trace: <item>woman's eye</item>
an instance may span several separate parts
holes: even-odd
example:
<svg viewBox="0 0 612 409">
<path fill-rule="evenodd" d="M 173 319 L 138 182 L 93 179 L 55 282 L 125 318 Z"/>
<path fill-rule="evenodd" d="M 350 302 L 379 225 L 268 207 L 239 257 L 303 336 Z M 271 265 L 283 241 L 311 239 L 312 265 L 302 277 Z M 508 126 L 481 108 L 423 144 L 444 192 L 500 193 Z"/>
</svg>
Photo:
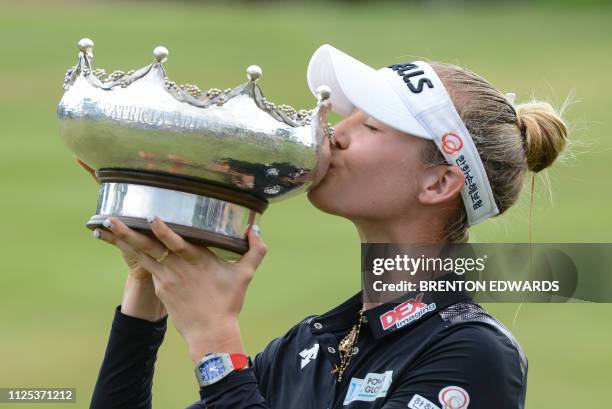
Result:
<svg viewBox="0 0 612 409">
<path fill-rule="evenodd" d="M 366 123 L 364 123 L 364 126 L 374 132 L 378 132 L 379 130 L 379 129 L 373 126 Z"/>
</svg>

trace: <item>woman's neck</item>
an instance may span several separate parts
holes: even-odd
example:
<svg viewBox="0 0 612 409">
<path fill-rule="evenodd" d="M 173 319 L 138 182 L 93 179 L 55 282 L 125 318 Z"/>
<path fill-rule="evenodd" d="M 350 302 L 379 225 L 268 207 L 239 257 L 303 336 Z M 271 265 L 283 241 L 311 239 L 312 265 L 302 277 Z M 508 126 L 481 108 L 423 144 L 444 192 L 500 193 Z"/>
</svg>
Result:
<svg viewBox="0 0 612 409">
<path fill-rule="evenodd" d="M 438 243 L 442 240 L 443 234 L 443 227 L 441 223 L 434 220 L 414 219 L 390 219 L 388 220 L 365 220 L 353 221 L 358 233 L 361 243 L 402 243 L 406 244 L 411 243 L 417 244 L 432 243 Z"/>
<path fill-rule="evenodd" d="M 404 219 L 380 220 L 352 220 L 358 232 L 361 243 L 391 243 L 414 244 L 438 243 L 442 240 L 443 234 L 443 225 L 441 222 L 427 218 L 408 218 Z M 371 309 L 383 303 L 366 303 L 363 303 L 364 310 Z"/>
</svg>

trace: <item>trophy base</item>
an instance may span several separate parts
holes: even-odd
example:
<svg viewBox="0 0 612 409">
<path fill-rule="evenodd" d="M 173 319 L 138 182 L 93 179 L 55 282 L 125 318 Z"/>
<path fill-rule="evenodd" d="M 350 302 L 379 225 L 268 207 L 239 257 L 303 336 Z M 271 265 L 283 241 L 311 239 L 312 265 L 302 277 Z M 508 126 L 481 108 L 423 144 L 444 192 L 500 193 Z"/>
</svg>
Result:
<svg viewBox="0 0 612 409">
<path fill-rule="evenodd" d="M 246 237 L 249 226 L 256 223 L 267 206 L 267 201 L 244 192 L 236 191 L 201 180 L 155 172 L 127 170 L 123 169 L 102 169 L 97 173 L 101 183 L 96 214 L 90 218 L 86 225 L 91 230 L 102 226 L 103 221 L 110 216 L 116 217 L 131 228 L 154 237 L 146 217 L 158 216 L 175 232 L 191 243 L 206 246 L 218 255 L 228 260 L 236 260 L 249 249 Z"/>
</svg>

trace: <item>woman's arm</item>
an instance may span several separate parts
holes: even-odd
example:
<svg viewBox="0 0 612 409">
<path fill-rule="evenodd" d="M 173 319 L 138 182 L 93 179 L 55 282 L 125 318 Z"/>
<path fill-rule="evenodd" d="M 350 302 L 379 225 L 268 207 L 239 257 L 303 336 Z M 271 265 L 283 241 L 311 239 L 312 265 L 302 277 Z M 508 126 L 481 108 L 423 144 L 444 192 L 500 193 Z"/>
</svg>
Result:
<svg viewBox="0 0 612 409">
<path fill-rule="evenodd" d="M 111 408 L 151 408 L 151 394 L 154 369 L 158 349 L 163 341 L 166 328 L 167 315 L 163 306 L 155 295 L 151 279 L 139 279 L 128 273 L 122 303 L 116 309 L 106 350 L 93 393 L 90 405 L 90 409 Z"/>
<path fill-rule="evenodd" d="M 381 409 L 439 409 L 443 408 L 472 409 L 523 409 L 525 401 L 527 368 L 521 368 L 520 360 L 516 349 L 504 334 L 484 323 L 474 323 L 449 327 L 448 334 L 422 358 L 420 363 L 408 373 L 402 374 L 397 386 L 390 392 L 390 396 Z"/>
<path fill-rule="evenodd" d="M 246 369 L 229 375 L 217 383 L 206 387 L 200 388 L 199 392 L 201 400 L 194 403 L 185 409 L 202 409 L 213 408 L 222 409 L 226 408 L 247 409 L 267 409 L 271 407 L 265 398 L 270 378 L 270 369 L 277 356 L 279 346 L 289 338 L 293 337 L 301 322 L 293 327 L 285 334 L 272 340 L 269 344 L 250 361 L 250 367 Z"/>
<path fill-rule="evenodd" d="M 98 228 L 93 232 L 95 237 L 111 244 L 119 249 L 128 268 L 122 303 L 116 309 L 106 350 L 93 393 L 90 408 L 151 408 L 151 390 L 153 374 L 157 351 L 162 342 L 166 327 L 167 313 L 163 304 L 156 295 L 151 273 L 141 265 L 139 252 L 134 246 L 112 234 L 110 230 L 113 226 L 105 221 L 104 228 Z M 75 156 L 78 163 L 99 183 L 95 170 Z M 139 244 L 144 245 L 152 243 L 153 239 L 141 235 Z"/>
<path fill-rule="evenodd" d="M 252 368 L 246 368 L 246 369 L 232 373 L 217 383 L 201 388 L 200 393 L 201 400 L 191 405 L 185 409 L 271 409 L 265 399 L 259 391 L 257 379 Z"/>
<path fill-rule="evenodd" d="M 123 300 L 121 306 L 121 312 L 126 315 L 137 318 L 149 321 L 157 321 L 166 316 L 167 314 L 165 307 L 156 295 L 153 281 L 150 275 L 141 278 L 128 274 L 124 289 Z"/>
<path fill-rule="evenodd" d="M 156 240 L 131 229 L 115 217 L 109 217 L 103 225 L 109 230 L 103 232 L 106 241 L 127 244 L 135 253 L 135 261 L 151 275 L 155 294 L 172 316 L 174 325 L 186 341 L 193 363 L 197 362 L 209 352 L 226 353 L 244 353 L 238 319 L 249 283 L 266 253 L 266 247 L 259 237 L 259 226 L 251 226 L 248 232 L 249 250 L 238 262 L 232 263 L 219 258 L 207 248 L 189 243 L 170 229 L 163 221 L 156 217 L 149 221 Z M 232 374 L 216 384 L 204 388 L 204 401 L 208 407 L 223 407 L 225 400 L 240 397 L 240 401 L 246 403 L 245 394 L 255 398 L 258 406 L 263 400 L 257 386 L 257 381 L 251 369 Z M 163 333 L 157 338 L 149 331 L 148 336 L 156 339 L 159 343 L 146 343 L 136 346 L 152 352 L 145 355 L 132 348 L 135 356 L 129 367 L 121 366 L 109 369 L 109 378 L 124 378 L 126 372 L 143 373 L 135 393 L 126 395 L 130 400 L 138 398 L 143 401 L 137 408 L 150 406 L 150 392 L 155 354 L 163 337 Z M 114 328 L 110 335 L 118 335 L 109 341 L 108 357 L 120 352 L 113 350 L 113 340 L 117 345 L 130 339 L 120 332 L 126 328 Z M 114 388 L 125 390 L 121 382 L 113 382 Z M 145 341 L 143 337 L 130 333 L 136 340 Z M 106 394 L 115 394 L 113 388 L 106 388 Z M 228 407 L 236 408 L 236 399 Z M 228 383 L 237 379 L 239 384 Z M 215 392 L 225 395 L 218 398 Z M 109 357 L 109 363 L 117 362 Z"/>
</svg>

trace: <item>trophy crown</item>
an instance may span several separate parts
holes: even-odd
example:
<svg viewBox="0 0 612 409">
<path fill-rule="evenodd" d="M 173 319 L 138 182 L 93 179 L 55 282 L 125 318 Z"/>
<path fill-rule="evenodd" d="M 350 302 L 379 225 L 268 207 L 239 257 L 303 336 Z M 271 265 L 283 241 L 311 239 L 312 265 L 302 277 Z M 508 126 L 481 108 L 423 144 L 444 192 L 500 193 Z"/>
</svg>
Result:
<svg viewBox="0 0 612 409">
<path fill-rule="evenodd" d="M 310 188 L 318 183 L 326 172 L 330 158 L 324 144 L 333 142 L 333 130 L 327 122 L 327 113 L 331 108 L 329 87 L 318 88 L 316 107 L 310 110 L 297 110 L 288 105 L 276 105 L 266 99 L 259 85 L 263 70 L 255 64 L 246 69 L 248 81 L 232 88 L 204 90 L 193 84 L 179 85 L 169 79 L 163 66 L 169 55 L 167 47 L 159 46 L 153 50 L 154 62 L 137 70 L 108 72 L 92 66 L 94 42 L 85 37 L 78 42 L 78 62 L 64 74 L 64 93 L 57 110 L 62 138 L 77 157 L 97 171 L 100 187 L 96 212 L 86 224 L 91 229 L 101 226 L 110 214 L 119 218 L 130 227 L 146 232 L 150 229 L 147 219 L 156 214 L 187 240 L 206 245 L 231 258 L 247 250 L 246 232 L 259 218 L 271 200 L 285 197 Z"/>
<path fill-rule="evenodd" d="M 233 190 L 250 194 L 266 201 L 307 189 L 322 177 L 327 165 L 321 163 L 321 148 L 333 131 L 327 122 L 330 93 L 329 88 L 320 89 L 315 107 L 309 110 L 297 110 L 286 104 L 275 104 L 267 100 L 259 84 L 263 70 L 255 64 L 246 68 L 247 82 L 231 88 L 210 88 L 205 90 L 193 84 L 179 84 L 170 80 L 163 65 L 168 60 L 169 50 L 159 45 L 153 51 L 154 62 L 135 70 L 110 72 L 92 66 L 94 41 L 84 37 L 78 43 L 78 62 L 66 72 L 63 85 L 65 92 L 58 106 L 61 136 L 75 155 L 95 169 L 117 169 L 156 172 L 206 181 Z"/>
</svg>

